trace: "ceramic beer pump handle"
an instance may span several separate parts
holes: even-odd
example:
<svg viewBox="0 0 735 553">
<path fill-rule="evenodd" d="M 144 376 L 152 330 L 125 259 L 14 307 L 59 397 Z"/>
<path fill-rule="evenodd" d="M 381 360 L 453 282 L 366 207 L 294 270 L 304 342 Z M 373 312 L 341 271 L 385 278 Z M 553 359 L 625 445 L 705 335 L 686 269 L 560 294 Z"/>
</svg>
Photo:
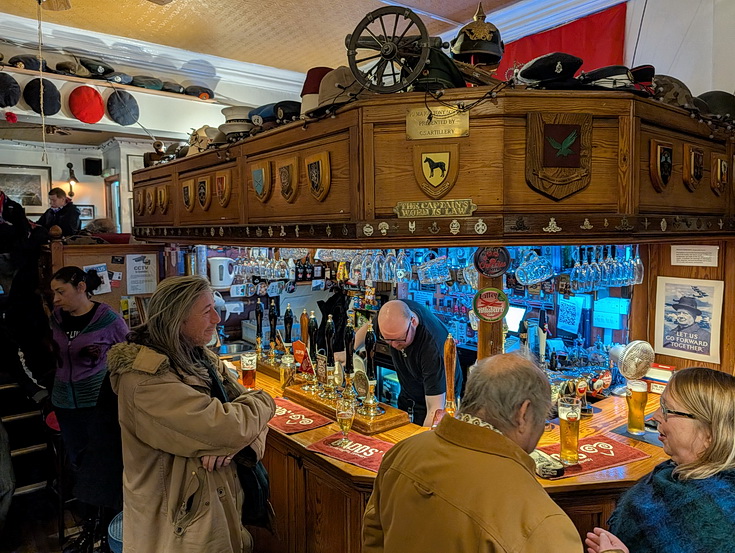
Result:
<svg viewBox="0 0 735 553">
<path fill-rule="evenodd" d="M 275 343 L 276 339 L 276 332 L 278 313 L 275 304 L 275 300 L 272 299 L 270 304 L 268 317 L 269 315 L 270 335 L 270 341 Z"/>
<path fill-rule="evenodd" d="M 346 375 L 352 375 L 354 372 L 354 359 L 353 361 L 355 332 L 354 327 L 351 321 L 347 323 L 344 334 L 345 350 L 345 358 L 344 371 Z"/>
<path fill-rule="evenodd" d="M 445 411 L 450 416 L 454 416 L 456 411 L 455 394 L 455 381 L 456 359 L 456 343 L 450 332 L 444 344 L 444 356 L 446 387 L 446 394 Z"/>
<path fill-rule="evenodd" d="M 317 342 L 318 324 L 314 315 L 314 311 L 311 312 L 308 323 L 309 349 L 311 360 L 314 367 L 316 368 Z"/>
<path fill-rule="evenodd" d="M 304 308 L 302 313 L 300 317 L 300 328 L 301 340 L 304 344 L 308 344 L 308 335 L 309 337 L 308 331 L 309 317 L 305 308 Z"/>
<path fill-rule="evenodd" d="M 262 303 L 258 298 L 256 305 L 255 311 L 256 325 L 256 337 L 262 338 L 263 307 Z"/>
<path fill-rule="evenodd" d="M 293 315 L 291 308 L 290 303 L 289 303 L 284 314 L 284 323 L 285 343 L 289 345 L 292 341 Z"/>
</svg>

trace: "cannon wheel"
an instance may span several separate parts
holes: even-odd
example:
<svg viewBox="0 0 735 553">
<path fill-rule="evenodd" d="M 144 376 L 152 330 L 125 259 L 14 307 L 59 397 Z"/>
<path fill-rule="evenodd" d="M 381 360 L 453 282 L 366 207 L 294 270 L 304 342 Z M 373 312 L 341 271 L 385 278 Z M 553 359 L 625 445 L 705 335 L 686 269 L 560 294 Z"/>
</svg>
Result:
<svg viewBox="0 0 735 553">
<path fill-rule="evenodd" d="M 392 93 L 406 89 L 422 72 L 429 56 L 429 37 L 425 26 L 419 17 L 410 9 L 396 6 L 387 6 L 368 13 L 357 26 L 354 32 L 346 37 L 346 43 L 349 66 L 357 81 L 366 88 L 376 93 Z"/>
</svg>

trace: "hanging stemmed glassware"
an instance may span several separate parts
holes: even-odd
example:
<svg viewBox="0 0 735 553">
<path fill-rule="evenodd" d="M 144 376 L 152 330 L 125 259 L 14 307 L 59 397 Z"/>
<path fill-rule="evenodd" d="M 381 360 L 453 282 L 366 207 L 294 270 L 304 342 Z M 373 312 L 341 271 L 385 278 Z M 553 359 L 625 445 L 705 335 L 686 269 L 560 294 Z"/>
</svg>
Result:
<svg viewBox="0 0 735 553">
<path fill-rule="evenodd" d="M 397 282 L 410 282 L 412 275 L 412 268 L 410 260 L 404 249 L 401 249 L 396 259 L 396 266 L 395 273 Z"/>
<path fill-rule="evenodd" d="M 606 248 L 607 252 L 605 257 L 601 264 L 602 274 L 602 279 L 601 284 L 605 287 L 609 287 L 613 286 L 614 274 L 614 261 L 611 255 L 612 245 L 608 245 Z M 603 252 L 603 256 L 605 255 Z"/>
<path fill-rule="evenodd" d="M 393 284 L 397 284 L 396 267 L 397 259 L 395 254 L 395 250 L 389 249 L 385 257 L 383 277 L 385 282 Z"/>
<path fill-rule="evenodd" d="M 382 250 L 376 250 L 371 266 L 372 278 L 374 282 L 385 282 L 385 257 Z"/>
<path fill-rule="evenodd" d="M 362 251 L 358 251 L 352 259 L 350 263 L 350 278 L 353 282 L 357 282 L 363 279 L 362 270 L 365 253 Z"/>
<path fill-rule="evenodd" d="M 633 284 L 642 284 L 644 279 L 645 270 L 644 265 L 640 256 L 639 251 L 639 244 L 636 244 L 635 249 L 635 257 L 634 261 L 635 265 L 635 276 Z"/>
<path fill-rule="evenodd" d="M 572 250 L 572 256 L 575 262 L 575 264 L 570 273 L 570 288 L 573 293 L 577 293 L 582 292 L 581 269 L 581 246 L 576 247 L 576 256 L 575 254 L 575 250 Z"/>
<path fill-rule="evenodd" d="M 596 291 L 601 289 L 601 283 L 602 275 L 600 266 L 598 262 L 598 246 L 592 246 L 592 258 L 589 269 L 589 277 L 591 281 L 591 291 Z"/>
<path fill-rule="evenodd" d="M 374 256 L 373 254 L 374 250 L 367 250 L 363 259 L 362 266 L 362 280 L 367 281 L 371 281 L 374 279 L 372 263 L 373 263 Z"/>
</svg>

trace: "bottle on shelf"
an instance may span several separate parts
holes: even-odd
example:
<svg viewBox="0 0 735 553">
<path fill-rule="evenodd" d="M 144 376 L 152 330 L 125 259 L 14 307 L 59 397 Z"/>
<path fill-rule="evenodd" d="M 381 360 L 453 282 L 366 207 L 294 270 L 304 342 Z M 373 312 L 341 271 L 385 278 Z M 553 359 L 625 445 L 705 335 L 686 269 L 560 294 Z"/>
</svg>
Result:
<svg viewBox="0 0 735 553">
<path fill-rule="evenodd" d="M 300 259 L 295 262 L 296 270 L 296 280 L 300 282 L 304 281 L 305 280 L 305 276 L 304 265 Z"/>
<path fill-rule="evenodd" d="M 309 317 L 306 308 L 304 308 L 300 317 L 300 337 L 305 346 L 308 344 L 308 331 Z"/>
<path fill-rule="evenodd" d="M 310 261 L 308 254 L 304 265 L 304 280 L 306 281 L 310 281 L 314 278 L 313 273 L 314 267 Z"/>
<path fill-rule="evenodd" d="M 324 265 L 322 261 L 316 258 L 313 267 L 313 279 L 319 280 L 324 278 Z"/>
<path fill-rule="evenodd" d="M 293 258 L 289 259 L 287 264 L 288 268 L 288 279 L 291 281 L 296 281 L 297 279 L 297 274 L 296 263 L 295 263 Z"/>
</svg>

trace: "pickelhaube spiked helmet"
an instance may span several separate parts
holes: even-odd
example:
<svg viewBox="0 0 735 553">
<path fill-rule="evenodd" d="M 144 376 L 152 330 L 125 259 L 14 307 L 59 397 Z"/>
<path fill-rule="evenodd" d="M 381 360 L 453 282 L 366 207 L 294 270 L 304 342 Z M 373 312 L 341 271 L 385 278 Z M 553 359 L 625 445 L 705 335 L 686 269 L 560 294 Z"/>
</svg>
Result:
<svg viewBox="0 0 735 553">
<path fill-rule="evenodd" d="M 504 45 L 500 33 L 495 25 L 485 21 L 486 16 L 480 2 L 472 21 L 463 27 L 451 42 L 451 53 L 453 58 L 465 63 L 497 67 L 504 53 Z"/>
</svg>

